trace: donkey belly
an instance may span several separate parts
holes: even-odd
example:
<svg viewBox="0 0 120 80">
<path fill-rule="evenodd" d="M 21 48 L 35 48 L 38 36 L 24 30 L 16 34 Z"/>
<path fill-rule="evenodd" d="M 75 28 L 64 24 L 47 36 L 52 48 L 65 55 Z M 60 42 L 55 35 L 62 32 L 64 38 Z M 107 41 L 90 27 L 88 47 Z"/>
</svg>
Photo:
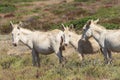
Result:
<svg viewBox="0 0 120 80">
<path fill-rule="evenodd" d="M 120 33 L 114 33 L 116 32 L 110 34 L 106 37 L 105 42 L 105 44 L 108 49 L 115 52 L 120 52 Z"/>
<path fill-rule="evenodd" d="M 116 42 L 112 43 L 112 42 L 108 44 L 107 43 L 107 48 L 112 51 L 115 52 L 120 52 L 120 43 L 114 43 Z"/>
<path fill-rule="evenodd" d="M 114 52 L 120 52 L 120 45 L 116 45 L 118 46 L 109 46 L 108 49 Z"/>
<path fill-rule="evenodd" d="M 49 46 L 36 46 L 35 49 L 38 53 L 46 55 L 51 54 L 54 52 L 53 48 Z"/>
</svg>

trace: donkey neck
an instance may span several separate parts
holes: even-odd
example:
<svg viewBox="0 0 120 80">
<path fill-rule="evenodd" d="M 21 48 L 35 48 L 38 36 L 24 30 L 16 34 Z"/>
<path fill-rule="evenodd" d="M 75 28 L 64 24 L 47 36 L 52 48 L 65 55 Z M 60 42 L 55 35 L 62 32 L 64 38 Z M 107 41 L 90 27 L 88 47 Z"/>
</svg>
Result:
<svg viewBox="0 0 120 80">
<path fill-rule="evenodd" d="M 27 35 L 28 35 L 32 33 L 32 31 L 27 29 L 21 28 L 20 29 L 22 34 Z"/>
<path fill-rule="evenodd" d="M 93 29 L 92 27 L 92 34 L 94 39 L 95 39 L 98 43 L 101 37 L 101 35 L 103 35 L 106 31 L 106 29 L 101 26 L 97 25 L 96 26 L 95 25 Z"/>
<path fill-rule="evenodd" d="M 30 34 L 32 36 L 31 34 L 34 32 L 31 31 L 23 28 L 19 29 L 21 30 L 20 41 L 25 44 L 27 45 L 29 40 L 30 40 L 31 36 L 30 38 Z"/>
<path fill-rule="evenodd" d="M 81 38 L 81 35 L 79 35 L 73 32 L 70 32 L 71 38 L 70 39 L 70 43 L 76 50 L 78 47 L 78 43 Z"/>
</svg>

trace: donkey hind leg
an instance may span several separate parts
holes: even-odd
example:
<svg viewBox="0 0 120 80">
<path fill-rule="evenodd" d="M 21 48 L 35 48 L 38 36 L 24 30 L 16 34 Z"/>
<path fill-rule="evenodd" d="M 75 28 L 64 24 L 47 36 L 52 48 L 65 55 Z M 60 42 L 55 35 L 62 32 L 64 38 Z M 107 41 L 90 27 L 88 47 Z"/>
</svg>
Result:
<svg viewBox="0 0 120 80">
<path fill-rule="evenodd" d="M 40 64 L 40 61 L 38 53 L 33 49 L 32 50 L 32 56 L 33 60 L 32 58 L 33 64 L 33 66 L 38 66 L 39 68 Z"/>
<path fill-rule="evenodd" d="M 32 60 L 33 66 L 36 66 L 35 55 L 36 54 L 33 48 L 32 50 Z"/>
<path fill-rule="evenodd" d="M 103 48 L 102 50 L 104 51 L 102 51 L 104 56 L 105 64 L 108 64 L 108 54 L 107 49 Z"/>
<path fill-rule="evenodd" d="M 36 62 L 38 67 L 40 67 L 40 60 L 39 53 L 36 53 Z"/>
<path fill-rule="evenodd" d="M 109 60 L 109 64 L 111 64 L 113 59 L 112 60 L 112 55 L 110 50 L 108 50 L 108 54 Z"/>
</svg>

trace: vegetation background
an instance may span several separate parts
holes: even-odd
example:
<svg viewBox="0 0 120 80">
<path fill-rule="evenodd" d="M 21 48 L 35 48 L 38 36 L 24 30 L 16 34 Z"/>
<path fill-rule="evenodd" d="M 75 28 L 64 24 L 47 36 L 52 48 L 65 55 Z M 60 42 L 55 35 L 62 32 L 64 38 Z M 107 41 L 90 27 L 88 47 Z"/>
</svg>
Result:
<svg viewBox="0 0 120 80">
<path fill-rule="evenodd" d="M 22 21 L 26 24 L 22 27 L 27 28 L 33 30 L 39 30 L 46 31 L 58 28 L 61 29 L 61 23 L 63 23 L 66 25 L 74 24 L 76 32 L 80 34 L 81 29 L 88 19 L 95 19 L 99 18 L 100 20 L 100 24 L 107 28 L 108 29 L 119 29 L 120 27 L 120 0 L 0 0 L 0 80 L 120 80 L 120 55 L 117 53 L 113 53 L 113 57 L 114 59 L 113 64 L 109 65 L 104 65 L 103 62 L 103 56 L 100 51 L 96 54 L 89 54 L 85 55 L 85 59 L 83 63 L 80 61 L 76 51 L 70 46 L 63 53 L 63 55 L 67 58 L 67 62 L 63 67 L 58 63 L 58 59 L 55 54 L 48 55 L 48 56 L 44 55 L 40 55 L 41 59 L 41 66 L 40 68 L 34 67 L 32 66 L 32 62 L 31 51 L 25 46 L 21 43 L 20 43 L 18 47 L 13 47 L 12 45 L 10 32 L 12 30 L 10 26 L 10 20 L 14 22 L 15 23 L 19 23 L 17 22 Z"/>
</svg>

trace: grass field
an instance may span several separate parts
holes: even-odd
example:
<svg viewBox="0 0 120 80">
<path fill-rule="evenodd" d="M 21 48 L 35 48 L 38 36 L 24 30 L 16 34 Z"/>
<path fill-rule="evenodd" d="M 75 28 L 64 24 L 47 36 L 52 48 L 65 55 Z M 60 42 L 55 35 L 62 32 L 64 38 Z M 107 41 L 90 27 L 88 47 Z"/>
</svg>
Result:
<svg viewBox="0 0 120 80">
<path fill-rule="evenodd" d="M 34 67 L 32 65 L 31 55 L 30 54 L 26 54 L 21 56 L 15 56 L 1 55 L 0 68 L 0 79 L 3 80 L 119 80 L 120 78 L 119 73 L 120 75 L 120 58 L 119 54 L 113 54 L 114 59 L 113 64 L 109 65 L 105 65 L 103 59 L 103 55 L 102 57 L 101 53 L 96 54 L 92 55 L 85 55 L 85 59 L 82 63 L 79 59 L 76 53 L 75 53 L 71 55 L 66 57 L 67 59 L 66 65 L 62 66 L 58 63 L 58 59 L 55 55 L 55 54 L 50 55 L 46 56 L 44 55 L 40 55 L 41 59 L 41 66 L 40 68 Z"/>
<path fill-rule="evenodd" d="M 99 51 L 97 54 L 93 54 L 85 55 L 85 60 L 81 62 L 78 56 L 76 51 L 72 51 L 72 47 L 66 51 L 63 52 L 63 54 L 67 54 L 66 59 L 67 63 L 63 66 L 58 63 L 58 59 L 56 55 L 55 54 L 47 55 L 49 56 L 43 55 L 39 55 L 41 58 L 41 64 L 40 68 L 34 67 L 32 65 L 32 59 L 30 51 L 25 45 L 21 44 L 20 43 L 18 47 L 13 47 L 11 40 L 11 28 L 9 22 L 11 20 L 15 23 L 22 21 L 26 23 L 26 25 L 22 27 L 24 27 L 33 30 L 41 30 L 45 31 L 54 29 L 58 28 L 61 29 L 61 23 L 63 23 L 67 25 L 73 24 L 77 33 L 80 33 L 81 29 L 88 19 L 95 19 L 99 18 L 100 20 L 99 24 L 100 24 L 107 28 L 108 29 L 119 29 L 120 27 L 120 1 L 118 0 L 69 0 L 65 1 L 55 0 L 10 0 L 11 1 L 13 2 L 9 3 L 9 0 L 5 0 L 1 0 L 0 3 L 0 47 L 0 80 L 120 80 L 120 57 L 119 53 L 112 54 L 114 59 L 112 64 L 110 65 L 105 65 L 104 62 L 103 56 Z M 9 54 L 14 54 L 12 55 L 7 55 Z"/>
</svg>

